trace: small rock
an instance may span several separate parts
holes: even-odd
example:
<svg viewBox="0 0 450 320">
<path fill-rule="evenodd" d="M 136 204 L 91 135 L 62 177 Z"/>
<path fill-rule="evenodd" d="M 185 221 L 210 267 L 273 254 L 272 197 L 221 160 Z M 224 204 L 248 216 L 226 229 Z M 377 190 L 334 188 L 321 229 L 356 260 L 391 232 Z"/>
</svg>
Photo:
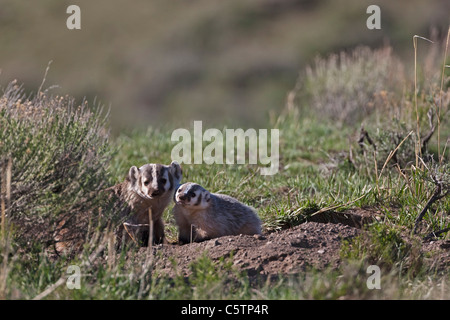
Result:
<svg viewBox="0 0 450 320">
<path fill-rule="evenodd" d="M 255 239 L 260 240 L 265 240 L 266 239 L 263 235 L 259 234 L 255 234 L 254 237 Z"/>
<path fill-rule="evenodd" d="M 216 239 L 214 240 L 209 241 L 209 243 L 207 245 L 208 249 L 209 248 L 215 247 L 221 245 L 221 243 Z"/>
<path fill-rule="evenodd" d="M 322 249 L 321 249 L 317 251 L 319 254 L 322 254 L 326 251 Z"/>
</svg>

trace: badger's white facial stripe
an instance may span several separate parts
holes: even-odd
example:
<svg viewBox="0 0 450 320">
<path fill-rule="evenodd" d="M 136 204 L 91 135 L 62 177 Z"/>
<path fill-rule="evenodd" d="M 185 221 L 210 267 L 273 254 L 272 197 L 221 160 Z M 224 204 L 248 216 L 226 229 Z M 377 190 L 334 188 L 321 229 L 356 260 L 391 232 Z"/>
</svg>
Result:
<svg viewBox="0 0 450 320">
<path fill-rule="evenodd" d="M 202 198 L 203 193 L 199 191 L 200 192 L 196 192 L 196 201 L 194 205 L 197 206 L 202 204 L 202 200 L 203 196 Z"/>
<path fill-rule="evenodd" d="M 158 188 L 158 183 L 156 179 L 157 177 L 154 176 L 151 184 L 151 188 L 155 190 Z"/>
</svg>

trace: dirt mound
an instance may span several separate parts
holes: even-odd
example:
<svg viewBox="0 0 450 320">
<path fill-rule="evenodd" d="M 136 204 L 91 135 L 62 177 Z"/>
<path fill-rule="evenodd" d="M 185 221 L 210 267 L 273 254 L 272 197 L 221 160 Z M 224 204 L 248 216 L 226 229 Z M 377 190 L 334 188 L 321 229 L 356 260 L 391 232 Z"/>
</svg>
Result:
<svg viewBox="0 0 450 320">
<path fill-rule="evenodd" d="M 152 247 L 155 266 L 156 271 L 171 276 L 179 275 L 189 276 L 191 272 L 189 267 L 191 263 L 206 255 L 214 261 L 224 258 L 232 258 L 233 265 L 239 269 L 246 272 L 251 279 L 257 276 L 268 277 L 283 274 L 293 274 L 301 272 L 311 267 L 317 270 L 322 270 L 329 267 L 338 268 L 341 262 L 340 249 L 343 240 L 354 238 L 362 232 L 361 226 L 375 219 L 379 219 L 379 212 L 373 209 L 354 209 L 344 212 L 329 212 L 314 216 L 307 222 L 295 227 L 268 234 L 251 236 L 247 235 L 231 236 L 226 236 L 202 242 L 183 245 L 171 244 Z M 422 242 L 421 252 L 433 253 L 433 257 L 430 261 L 439 261 L 441 267 L 450 266 L 450 242 L 445 240 Z M 141 248 L 136 258 L 141 259 L 146 256 L 148 248 Z"/>
<path fill-rule="evenodd" d="M 308 267 L 313 267 L 317 269 L 322 269 L 329 266 L 336 267 L 340 264 L 339 249 L 343 239 L 349 239 L 359 234 L 360 229 L 341 224 L 308 222 L 295 227 L 266 235 L 259 235 L 251 236 L 247 235 L 231 236 L 226 236 L 202 242 L 183 245 L 163 245 L 157 246 L 153 249 L 158 257 L 155 262 L 156 268 L 160 272 L 171 275 L 181 274 L 189 276 L 189 264 L 205 254 L 213 260 L 217 260 L 223 257 L 228 258 L 232 256 L 234 265 L 245 272 L 251 277 L 258 275 L 268 276 L 272 275 L 296 273 L 304 270 Z M 143 254 L 147 248 L 141 248 Z M 173 260 L 177 269 L 175 273 Z"/>
</svg>

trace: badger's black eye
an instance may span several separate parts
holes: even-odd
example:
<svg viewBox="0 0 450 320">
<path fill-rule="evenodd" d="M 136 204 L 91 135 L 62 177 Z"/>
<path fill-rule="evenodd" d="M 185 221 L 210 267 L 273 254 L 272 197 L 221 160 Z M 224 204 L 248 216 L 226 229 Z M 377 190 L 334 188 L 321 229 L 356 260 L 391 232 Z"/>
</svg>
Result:
<svg viewBox="0 0 450 320">
<path fill-rule="evenodd" d="M 148 180 L 144 181 L 144 185 L 147 186 L 150 182 L 151 181 Z"/>
<path fill-rule="evenodd" d="M 159 180 L 161 181 L 160 182 L 163 184 L 165 184 L 167 181 L 167 179 L 163 178 Z"/>
<path fill-rule="evenodd" d="M 189 191 L 189 195 L 192 199 L 193 198 L 197 195 L 195 193 L 191 191 L 190 193 Z"/>
</svg>

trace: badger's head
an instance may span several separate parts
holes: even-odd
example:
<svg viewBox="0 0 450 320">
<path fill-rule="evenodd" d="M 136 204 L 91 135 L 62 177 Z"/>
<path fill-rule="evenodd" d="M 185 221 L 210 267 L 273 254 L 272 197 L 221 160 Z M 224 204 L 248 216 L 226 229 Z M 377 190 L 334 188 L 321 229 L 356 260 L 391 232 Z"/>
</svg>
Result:
<svg viewBox="0 0 450 320">
<path fill-rule="evenodd" d="M 206 209 L 210 205 L 211 195 L 208 191 L 201 186 L 195 183 L 189 182 L 180 186 L 177 190 L 175 194 L 175 200 L 176 204 L 193 210 L 198 209 Z"/>
<path fill-rule="evenodd" d="M 137 169 L 136 165 L 131 167 L 127 178 L 130 183 L 132 189 L 143 198 L 152 199 L 165 195 L 169 192 L 172 193 L 179 184 L 182 176 L 182 171 L 180 165 L 174 160 L 170 165 L 154 164 L 146 164 Z"/>
</svg>

